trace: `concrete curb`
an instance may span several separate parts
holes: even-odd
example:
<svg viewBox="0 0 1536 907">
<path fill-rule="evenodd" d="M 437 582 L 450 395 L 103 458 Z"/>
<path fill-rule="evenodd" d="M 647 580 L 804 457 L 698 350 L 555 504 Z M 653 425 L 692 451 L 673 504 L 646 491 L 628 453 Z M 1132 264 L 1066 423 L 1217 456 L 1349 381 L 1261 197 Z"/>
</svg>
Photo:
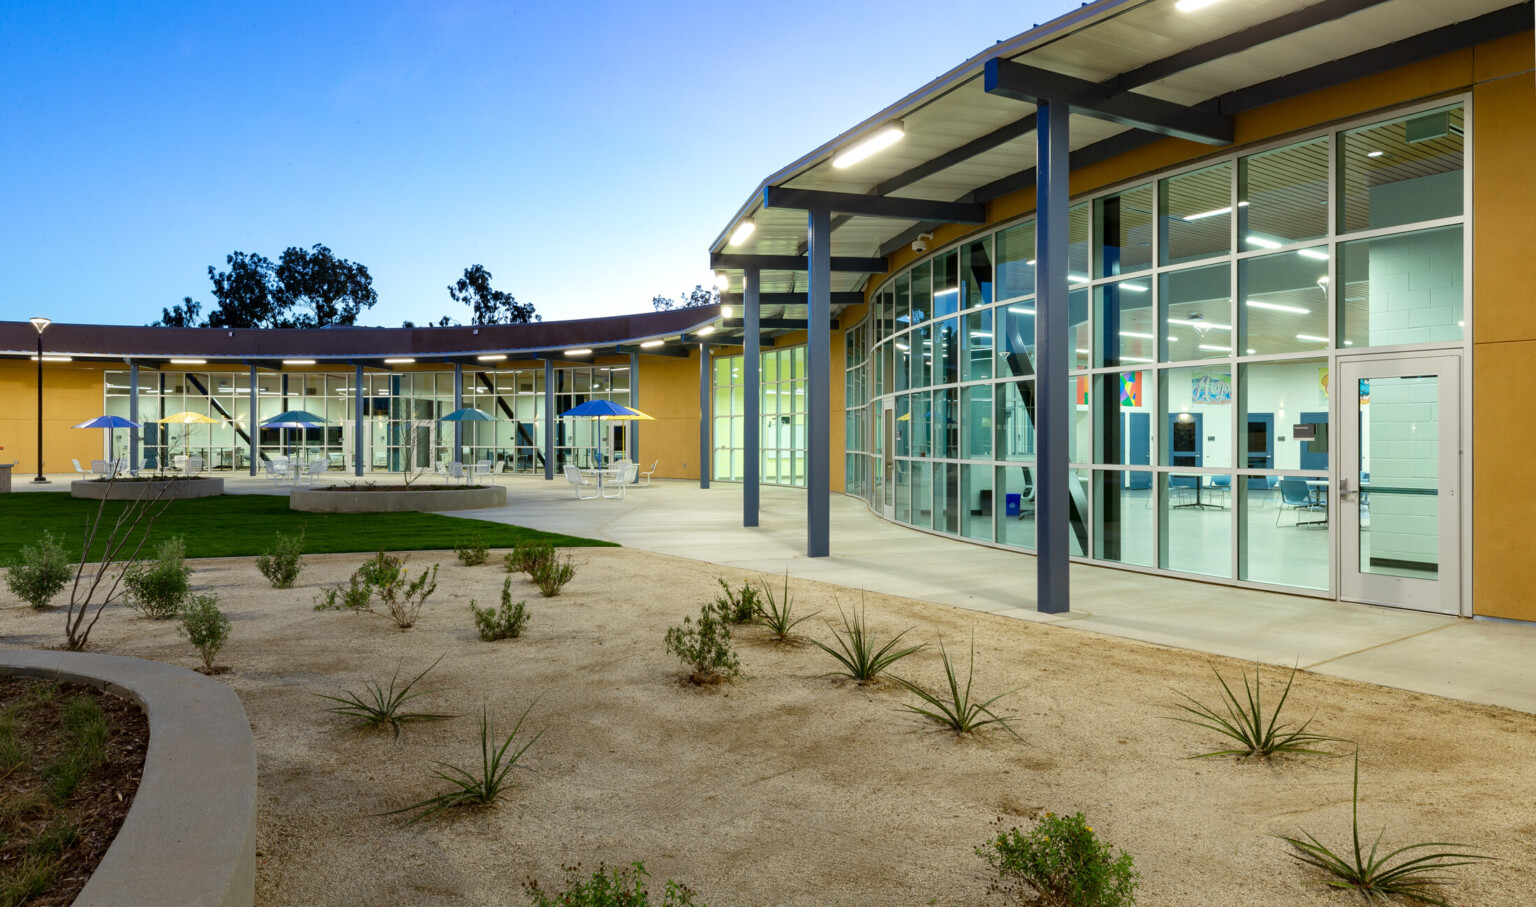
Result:
<svg viewBox="0 0 1536 907">
<path fill-rule="evenodd" d="M 74 903 L 75 907 L 126 907 L 151 904 L 165 907 L 249 907 L 254 904 L 257 776 L 254 741 L 244 709 L 234 691 L 218 681 L 179 667 L 123 656 L 30 650 L 0 650 L 0 673 L 93 685 L 138 704 L 149 718 L 150 736 L 141 784 L 120 831 Z"/>
<path fill-rule="evenodd" d="M 467 510 L 502 506 L 506 505 L 507 491 L 505 486 L 492 485 L 459 489 L 363 491 L 312 489 L 295 489 L 289 494 L 290 510 L 329 513 L 396 512 L 434 512 Z"/>
<path fill-rule="evenodd" d="M 219 477 L 197 477 L 193 478 L 175 478 L 163 480 L 110 483 L 93 480 L 80 480 L 70 483 L 70 493 L 73 498 L 96 500 L 123 500 L 132 501 L 142 499 L 146 501 L 198 498 L 223 495 L 224 491 L 224 479 Z"/>
</svg>

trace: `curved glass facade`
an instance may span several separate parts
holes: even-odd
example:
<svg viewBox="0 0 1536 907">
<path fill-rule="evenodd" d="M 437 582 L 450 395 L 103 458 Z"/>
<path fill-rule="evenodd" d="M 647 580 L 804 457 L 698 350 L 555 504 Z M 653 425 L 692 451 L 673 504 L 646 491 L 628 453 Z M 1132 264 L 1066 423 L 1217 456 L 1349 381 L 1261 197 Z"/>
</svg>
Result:
<svg viewBox="0 0 1536 907">
<path fill-rule="evenodd" d="M 1463 348 L 1465 338 L 1467 233 L 1464 105 L 1450 104 L 1243 151 L 1078 199 L 1069 211 L 1070 437 L 1073 554 L 1091 561 L 1255 584 L 1334 592 L 1333 547 L 1328 529 L 1299 531 L 1280 486 L 1313 494 L 1329 479 L 1330 378 L 1343 354 Z M 847 492 L 867 499 L 876 514 L 929 531 L 1025 550 L 1034 548 L 1034 222 L 1026 219 L 962 240 L 889 277 L 873 292 L 865 321 L 849 330 L 846 360 Z"/>
</svg>

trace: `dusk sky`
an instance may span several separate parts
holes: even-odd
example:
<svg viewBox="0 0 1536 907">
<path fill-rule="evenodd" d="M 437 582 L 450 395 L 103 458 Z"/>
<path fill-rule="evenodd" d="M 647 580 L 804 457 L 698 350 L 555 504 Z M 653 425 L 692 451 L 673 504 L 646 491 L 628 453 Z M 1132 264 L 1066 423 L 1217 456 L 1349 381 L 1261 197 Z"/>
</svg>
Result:
<svg viewBox="0 0 1536 907">
<path fill-rule="evenodd" d="M 236 249 L 276 259 L 285 247 L 321 244 L 370 269 L 380 301 L 359 323 L 390 325 L 469 315 L 444 289 L 470 264 L 483 263 L 494 275 L 494 286 L 535 304 L 546 321 L 648 310 L 654 294 L 674 295 L 708 279 L 707 246 L 763 177 L 992 43 L 1077 6 L 1062 0 L 1012 2 L 514 4 L 510 3 L 46 3 L 13 0 L 0 6 L 0 321 L 45 314 L 58 321 L 144 324 L 188 294 L 212 307 L 207 269 Z"/>
</svg>

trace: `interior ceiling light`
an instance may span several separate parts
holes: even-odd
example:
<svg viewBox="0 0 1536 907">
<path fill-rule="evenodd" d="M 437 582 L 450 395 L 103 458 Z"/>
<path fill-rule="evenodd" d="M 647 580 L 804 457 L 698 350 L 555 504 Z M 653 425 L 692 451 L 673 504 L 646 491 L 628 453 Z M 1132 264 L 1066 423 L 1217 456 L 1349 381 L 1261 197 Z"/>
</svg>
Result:
<svg viewBox="0 0 1536 907">
<path fill-rule="evenodd" d="M 1299 255 L 1316 260 L 1328 260 L 1330 256 L 1327 252 L 1317 249 L 1304 249 L 1297 251 Z"/>
<path fill-rule="evenodd" d="M 654 340 L 643 341 L 640 345 L 644 348 L 655 348 L 663 345 L 665 341 L 658 339 Z"/>
<path fill-rule="evenodd" d="M 315 360 L 309 359 L 284 359 L 282 361 L 284 365 L 301 366 L 315 365 Z"/>
<path fill-rule="evenodd" d="M 1197 347 L 1202 350 L 1224 352 L 1231 353 L 1231 347 L 1227 347 L 1216 345 L 1201 344 Z"/>
<path fill-rule="evenodd" d="M 728 241 L 728 245 L 734 246 L 738 246 L 745 242 L 752 234 L 755 230 L 755 221 L 750 217 L 743 220 L 732 233 Z"/>
<path fill-rule="evenodd" d="M 174 358 L 169 360 L 169 363 L 175 365 L 199 365 L 206 364 L 206 360 L 199 358 Z"/>
<path fill-rule="evenodd" d="M 1376 158 L 1384 156 L 1386 152 L 1379 150 L 1374 150 L 1367 153 L 1366 156 L 1369 158 Z"/>
<path fill-rule="evenodd" d="M 1221 208 L 1184 216 L 1180 219 L 1186 222 L 1189 222 L 1230 213 L 1233 210 L 1231 206 Z M 1238 207 L 1246 207 L 1250 203 L 1243 201 L 1238 203 Z"/>
<path fill-rule="evenodd" d="M 1187 319 L 1178 319 L 1170 318 L 1166 319 L 1167 323 L 1184 325 L 1197 328 L 1220 330 L 1230 330 L 1230 325 L 1225 325 L 1207 322 L 1202 319 L 1196 321 L 1194 315 Z"/>
<path fill-rule="evenodd" d="M 68 362 L 72 361 L 72 357 L 68 356 L 45 355 L 41 357 L 41 362 Z M 39 357 L 36 355 L 30 356 L 30 361 L 38 361 Z"/>
<path fill-rule="evenodd" d="M 502 361 L 508 357 L 504 354 L 488 354 L 476 356 L 477 361 L 489 362 Z"/>
<path fill-rule="evenodd" d="M 1126 282 L 1119 285 L 1121 289 L 1136 292 L 1148 292 L 1149 288 L 1148 286 L 1136 283 Z"/>
<path fill-rule="evenodd" d="M 1123 337 L 1127 337 L 1145 339 L 1155 339 L 1152 334 L 1126 331 L 1120 331 L 1119 335 Z"/>
<path fill-rule="evenodd" d="M 1297 334 L 1295 339 L 1306 341 L 1324 343 L 1328 343 L 1328 338 L 1313 335 L 1301 334 Z"/>
<path fill-rule="evenodd" d="M 413 358 L 387 358 L 383 360 L 385 364 L 414 364 L 416 360 Z"/>
<path fill-rule="evenodd" d="M 1279 248 L 1282 244 L 1276 241 L 1261 237 L 1250 235 L 1246 240 L 1250 245 L 1266 249 L 1272 249 Z"/>
<path fill-rule="evenodd" d="M 1289 305 L 1252 300 L 1250 300 L 1245 304 L 1252 307 L 1297 314 L 1310 314 L 1310 309 Z"/>
<path fill-rule="evenodd" d="M 833 167 L 840 169 L 852 166 L 888 147 L 901 139 L 905 133 L 902 121 L 895 121 L 883 127 L 861 141 L 850 147 L 835 157 L 832 162 Z"/>
<path fill-rule="evenodd" d="M 708 325 L 701 329 L 697 332 L 699 336 L 707 336 L 715 332 L 715 327 L 712 325 Z"/>
<path fill-rule="evenodd" d="M 1175 9 L 1180 12 L 1193 12 L 1208 7 L 1220 1 L 1218 0 L 1179 0 L 1175 4 Z"/>
<path fill-rule="evenodd" d="M 577 349 L 570 349 L 565 351 L 564 355 L 572 357 L 577 356 L 582 356 L 591 355 L 593 351 L 589 348 L 581 348 Z"/>
</svg>

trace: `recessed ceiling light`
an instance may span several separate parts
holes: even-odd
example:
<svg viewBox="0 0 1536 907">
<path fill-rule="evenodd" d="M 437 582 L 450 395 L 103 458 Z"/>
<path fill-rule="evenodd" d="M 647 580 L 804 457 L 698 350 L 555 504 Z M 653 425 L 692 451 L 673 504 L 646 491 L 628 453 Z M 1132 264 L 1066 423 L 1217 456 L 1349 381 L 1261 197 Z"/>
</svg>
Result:
<svg viewBox="0 0 1536 907">
<path fill-rule="evenodd" d="M 591 355 L 593 351 L 589 348 L 581 348 L 577 349 L 568 349 L 563 354 L 570 357 Z"/>
<path fill-rule="evenodd" d="M 174 358 L 169 360 L 169 364 L 180 365 L 199 365 L 206 364 L 206 360 L 199 358 Z"/>
<path fill-rule="evenodd" d="M 904 127 L 901 121 L 895 121 L 878 130 L 833 158 L 832 165 L 836 168 L 841 169 L 854 165 L 888 147 L 901 139 L 904 134 Z"/>
<path fill-rule="evenodd" d="M 1254 300 L 1250 300 L 1245 304 L 1251 307 L 1273 310 L 1297 314 L 1310 314 L 1310 309 L 1300 307 Z"/>
<path fill-rule="evenodd" d="M 736 246 L 742 244 L 745 240 L 751 236 L 755 229 L 755 223 L 752 218 L 747 218 L 741 222 L 733 232 L 728 241 L 729 245 Z"/>
<path fill-rule="evenodd" d="M 383 360 L 385 364 L 414 364 L 416 360 L 413 358 L 387 358 Z"/>
<path fill-rule="evenodd" d="M 652 348 L 664 345 L 665 341 L 659 339 L 655 340 L 649 340 L 641 343 L 641 347 L 646 348 Z"/>
<path fill-rule="evenodd" d="M 315 360 L 309 359 L 282 359 L 284 365 L 299 366 L 307 366 L 315 364 Z"/>
<path fill-rule="evenodd" d="M 1386 152 L 1379 150 L 1374 150 L 1367 153 L 1366 156 L 1370 158 L 1376 158 L 1384 156 Z"/>
<path fill-rule="evenodd" d="M 1182 12 L 1192 12 L 1213 5 L 1220 0 L 1179 0 L 1175 5 L 1176 10 Z"/>
<path fill-rule="evenodd" d="M 715 332 L 715 327 L 712 325 L 708 325 L 696 332 L 701 336 L 707 336 Z"/>
<path fill-rule="evenodd" d="M 1245 240 L 1251 245 L 1266 249 L 1272 249 L 1279 248 L 1282 244 L 1273 240 L 1251 235 Z"/>
<path fill-rule="evenodd" d="M 1313 335 L 1297 334 L 1295 339 L 1312 342 L 1326 343 L 1328 342 L 1328 338 Z"/>
<path fill-rule="evenodd" d="M 508 357 L 504 354 L 488 354 L 476 356 L 477 361 L 489 362 L 502 361 Z"/>
<path fill-rule="evenodd" d="M 68 362 L 72 361 L 72 357 L 66 356 L 45 355 L 41 357 L 41 362 Z M 36 354 L 30 357 L 31 362 L 40 360 Z"/>
</svg>

